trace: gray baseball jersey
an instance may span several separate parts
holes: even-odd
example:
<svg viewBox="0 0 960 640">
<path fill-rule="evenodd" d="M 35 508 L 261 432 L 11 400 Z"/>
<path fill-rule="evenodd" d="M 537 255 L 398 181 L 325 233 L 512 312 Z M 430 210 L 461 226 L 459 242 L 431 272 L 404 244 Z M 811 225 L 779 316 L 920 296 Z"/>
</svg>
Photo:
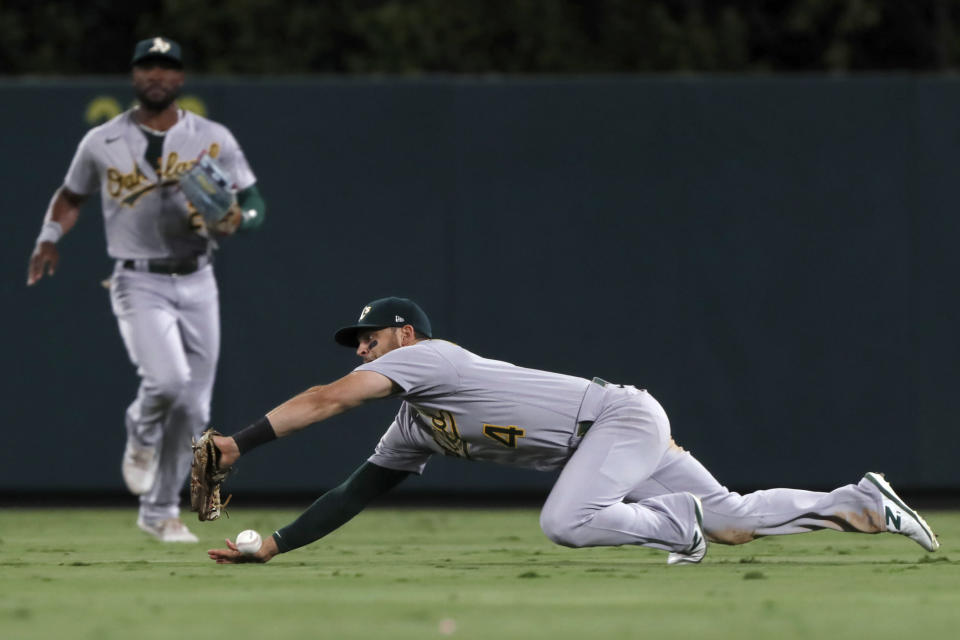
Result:
<svg viewBox="0 0 960 640">
<path fill-rule="evenodd" d="M 369 363 L 356 367 L 358 371 L 375 371 L 391 379 L 403 390 L 398 394 L 404 401 L 394 422 L 381 439 L 370 461 L 384 467 L 421 473 L 430 455 L 440 453 L 469 459 L 544 470 L 556 469 L 564 464 L 580 440 L 577 430 L 578 419 L 592 419 L 594 411 L 583 406 L 587 388 L 602 389 L 583 378 L 520 367 L 506 362 L 484 358 L 444 340 L 430 340 L 394 350 Z"/>
<path fill-rule="evenodd" d="M 190 230 L 186 201 L 178 186 L 178 178 L 191 167 L 202 151 L 207 150 L 232 177 L 239 191 L 251 186 L 256 180 L 235 138 L 226 127 L 188 111 L 181 110 L 179 120 L 164 136 L 160 167 L 151 166 L 145 157 L 148 141 L 133 117 L 134 110 L 130 110 L 91 130 L 81 140 L 63 184 L 72 192 L 89 196 L 99 188 L 101 193 L 108 254 L 115 259 L 181 258 L 205 253 L 208 240 Z"/>
</svg>

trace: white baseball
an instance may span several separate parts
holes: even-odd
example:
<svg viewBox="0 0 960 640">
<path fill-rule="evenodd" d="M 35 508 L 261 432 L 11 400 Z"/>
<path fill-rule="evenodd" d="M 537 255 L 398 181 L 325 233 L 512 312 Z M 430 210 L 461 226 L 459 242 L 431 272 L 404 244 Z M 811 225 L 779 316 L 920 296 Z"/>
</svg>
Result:
<svg viewBox="0 0 960 640">
<path fill-rule="evenodd" d="M 245 530 L 237 534 L 235 543 L 239 551 L 245 555 L 252 555 L 256 553 L 261 549 L 262 541 L 260 534 L 254 530 Z"/>
</svg>

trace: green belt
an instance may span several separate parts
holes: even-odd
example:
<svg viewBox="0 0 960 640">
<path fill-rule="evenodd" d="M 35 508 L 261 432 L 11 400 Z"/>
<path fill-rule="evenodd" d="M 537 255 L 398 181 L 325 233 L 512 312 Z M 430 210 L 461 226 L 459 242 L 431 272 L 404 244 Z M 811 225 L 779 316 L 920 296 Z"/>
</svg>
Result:
<svg viewBox="0 0 960 640">
<path fill-rule="evenodd" d="M 583 437 L 595 422 L 591 420 L 586 420 L 577 423 L 577 437 Z M 604 387 L 611 383 L 609 383 L 601 378 L 597 377 L 594 377 L 591 382 L 600 386 Z"/>
</svg>

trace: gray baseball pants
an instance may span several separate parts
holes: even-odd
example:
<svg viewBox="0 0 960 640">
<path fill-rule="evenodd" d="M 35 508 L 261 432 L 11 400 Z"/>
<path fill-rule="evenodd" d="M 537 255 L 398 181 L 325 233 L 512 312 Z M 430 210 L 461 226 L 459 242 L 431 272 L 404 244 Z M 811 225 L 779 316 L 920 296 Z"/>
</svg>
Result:
<svg viewBox="0 0 960 640">
<path fill-rule="evenodd" d="M 696 525 L 692 502 L 684 492 L 690 492 L 702 499 L 705 536 L 715 543 L 740 544 L 761 536 L 797 533 L 821 529 L 877 533 L 884 530 L 880 492 L 868 481 L 842 487 L 828 493 L 789 489 L 772 489 L 742 495 L 728 491 L 691 454 L 672 443 L 668 418 L 659 403 L 645 391 L 611 386 L 606 392 L 604 407 L 561 473 L 542 508 L 541 527 L 551 540 L 565 546 L 577 547 L 634 544 L 670 551 L 687 551 Z"/>
<path fill-rule="evenodd" d="M 150 523 L 179 515 L 180 492 L 188 474 L 192 458 L 191 439 L 201 433 L 209 421 L 211 398 L 219 352 L 220 338 L 218 290 L 212 266 L 208 265 L 191 274 L 178 276 L 128 270 L 118 264 L 111 280 L 111 301 L 124 344 L 141 380 L 137 395 L 126 411 L 126 435 L 141 447 L 158 447 L 159 465 L 156 481 L 150 491 L 140 497 L 140 517 Z"/>
</svg>

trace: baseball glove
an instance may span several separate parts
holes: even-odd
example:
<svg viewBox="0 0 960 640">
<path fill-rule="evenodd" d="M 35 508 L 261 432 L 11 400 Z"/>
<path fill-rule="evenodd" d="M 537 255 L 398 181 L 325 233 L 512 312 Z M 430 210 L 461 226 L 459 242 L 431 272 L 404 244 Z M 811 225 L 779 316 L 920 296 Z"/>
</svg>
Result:
<svg viewBox="0 0 960 640">
<path fill-rule="evenodd" d="M 232 233 L 242 221 L 242 215 L 236 202 L 236 190 L 228 175 L 212 157 L 204 152 L 190 169 L 179 178 L 179 185 L 190 205 L 190 225 L 196 229 L 211 229 L 222 234 Z"/>
<path fill-rule="evenodd" d="M 207 521 L 219 518 L 221 510 L 229 501 L 229 496 L 226 502 L 221 503 L 220 489 L 222 483 L 230 471 L 219 469 L 220 452 L 212 440 L 213 436 L 221 436 L 222 434 L 212 429 L 207 429 L 198 439 L 192 440 L 193 458 L 190 477 L 190 488 L 191 510 L 197 512 L 199 521 Z"/>
</svg>

